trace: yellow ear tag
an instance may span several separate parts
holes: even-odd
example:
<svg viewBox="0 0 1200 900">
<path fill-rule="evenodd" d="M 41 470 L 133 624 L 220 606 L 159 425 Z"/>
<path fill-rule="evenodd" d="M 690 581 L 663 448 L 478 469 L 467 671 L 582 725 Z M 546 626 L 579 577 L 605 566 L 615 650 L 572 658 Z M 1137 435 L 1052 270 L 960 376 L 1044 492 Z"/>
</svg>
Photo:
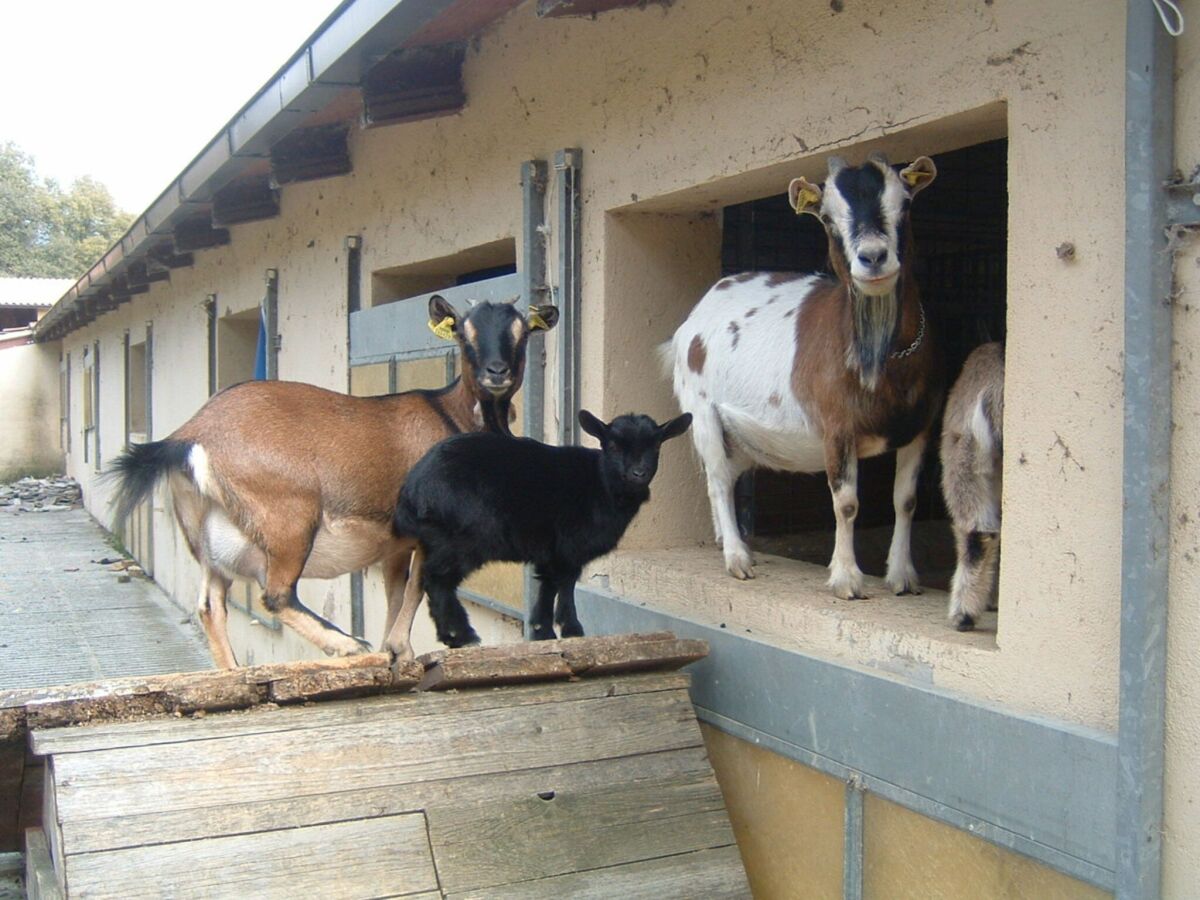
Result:
<svg viewBox="0 0 1200 900">
<path fill-rule="evenodd" d="M 454 340 L 454 335 L 453 328 L 455 320 L 452 316 L 447 316 L 439 322 L 435 324 L 431 319 L 427 325 L 433 333 L 444 340 Z"/>
<path fill-rule="evenodd" d="M 910 187 L 914 187 L 922 181 L 930 177 L 928 172 L 917 170 L 904 172 L 904 179 Z"/>
<path fill-rule="evenodd" d="M 802 214 L 810 207 L 818 203 L 820 199 L 820 194 L 814 189 L 810 187 L 802 187 L 798 193 L 794 210 L 798 214 Z"/>
<path fill-rule="evenodd" d="M 528 325 L 531 330 L 549 330 L 549 326 L 543 318 L 535 311 L 531 308 L 528 315 Z"/>
</svg>

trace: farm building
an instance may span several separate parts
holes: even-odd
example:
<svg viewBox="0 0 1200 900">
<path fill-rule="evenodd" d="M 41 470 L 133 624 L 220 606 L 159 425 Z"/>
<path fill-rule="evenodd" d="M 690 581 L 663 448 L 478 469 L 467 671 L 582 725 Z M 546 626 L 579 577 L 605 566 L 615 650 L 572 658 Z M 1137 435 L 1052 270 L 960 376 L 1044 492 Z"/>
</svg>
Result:
<svg viewBox="0 0 1200 900">
<path fill-rule="evenodd" d="M 858 163 L 881 151 L 896 165 L 931 156 L 939 175 L 912 205 L 917 277 L 952 380 L 970 349 L 988 340 L 1006 340 L 1003 530 L 998 609 L 968 633 L 947 625 L 945 585 L 954 557 L 931 448 L 916 502 L 916 563 L 928 590 L 898 598 L 873 576 L 862 601 L 836 600 L 823 585 L 834 524 L 824 477 L 758 472 L 739 483 L 739 516 L 760 558 L 755 580 L 731 579 L 714 544 L 703 471 L 685 440 L 666 445 L 652 497 L 616 553 L 595 563 L 577 592 L 588 633 L 664 630 L 709 641 L 712 655 L 694 667 L 692 693 L 755 894 L 764 897 L 1187 897 L 1200 881 L 1200 699 L 1194 651 L 1200 639 L 1200 498 L 1197 346 L 1200 251 L 1193 235 L 1200 142 L 1200 13 L 1175 37 L 1170 3 L 1047 4 L 1024 0 L 866 2 L 555 0 L 346 0 L 33 329 L 45 355 L 60 362 L 60 446 L 94 516 L 110 521 L 105 467 L 128 443 L 165 437 L 222 388 L 256 377 L 296 380 L 366 396 L 447 383 L 455 355 L 425 328 L 428 296 L 556 304 L 559 326 L 532 344 L 516 429 L 556 443 L 579 441 L 576 411 L 649 413 L 661 422 L 679 411 L 657 352 L 715 280 L 744 270 L 810 271 L 824 265 L 826 241 L 814 219 L 793 216 L 785 196 L 792 177 L 823 182 L 831 154 Z M 124 529 L 125 544 L 171 595 L 190 608 L 201 579 L 161 492 Z M 469 581 L 464 595 L 485 644 L 519 638 L 533 588 L 519 566 L 493 566 Z M 385 612 L 379 573 L 301 583 L 304 602 L 340 627 L 379 644 Z M 230 628 L 241 663 L 308 658 L 316 652 L 256 605 L 257 586 L 236 586 Z M 891 461 L 885 457 L 860 467 L 859 559 L 878 577 L 891 518 Z M 431 625 L 420 614 L 417 652 L 434 647 Z"/>
</svg>

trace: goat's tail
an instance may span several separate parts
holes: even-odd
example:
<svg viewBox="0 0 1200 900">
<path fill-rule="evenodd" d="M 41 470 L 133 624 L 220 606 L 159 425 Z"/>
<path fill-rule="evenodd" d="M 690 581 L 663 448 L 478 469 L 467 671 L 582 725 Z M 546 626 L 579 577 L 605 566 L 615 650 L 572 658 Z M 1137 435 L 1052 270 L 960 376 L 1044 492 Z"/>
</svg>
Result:
<svg viewBox="0 0 1200 900">
<path fill-rule="evenodd" d="M 674 345 L 674 339 L 670 338 L 657 346 L 656 351 L 659 360 L 661 371 L 664 377 L 668 379 L 673 379 L 675 362 Z"/>
<path fill-rule="evenodd" d="M 190 469 L 188 459 L 193 445 L 189 441 L 165 440 L 132 445 L 112 462 L 105 477 L 116 479 L 116 488 L 112 503 L 115 508 L 114 523 L 118 525 L 126 520 L 137 505 L 150 495 L 159 479 L 173 471 L 181 471 Z"/>
</svg>

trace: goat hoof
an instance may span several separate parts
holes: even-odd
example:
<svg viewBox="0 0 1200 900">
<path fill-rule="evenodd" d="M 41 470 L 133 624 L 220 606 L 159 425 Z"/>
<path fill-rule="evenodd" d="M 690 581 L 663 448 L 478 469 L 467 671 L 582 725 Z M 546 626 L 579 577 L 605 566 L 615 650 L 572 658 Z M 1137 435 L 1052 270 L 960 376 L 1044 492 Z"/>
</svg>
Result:
<svg viewBox="0 0 1200 900">
<path fill-rule="evenodd" d="M 976 624 L 974 617 L 967 613 L 960 613 L 952 618 L 952 623 L 957 631 L 964 632 L 974 630 Z"/>
<path fill-rule="evenodd" d="M 385 647 L 386 651 L 390 654 L 392 663 L 404 662 L 413 660 L 415 656 L 414 652 L 410 644 L 400 647 L 395 647 L 389 646 Z"/>
<path fill-rule="evenodd" d="M 531 640 L 537 641 L 552 640 L 556 638 L 553 628 L 548 626 L 534 625 L 531 631 Z"/>
<path fill-rule="evenodd" d="M 733 577 L 739 580 L 744 580 L 753 579 L 755 576 L 753 560 L 748 554 L 742 555 L 738 554 L 726 558 L 726 568 L 728 573 Z"/>
<path fill-rule="evenodd" d="M 561 637 L 565 638 L 574 637 L 584 637 L 584 630 L 578 622 L 564 625 L 560 628 Z"/>
</svg>

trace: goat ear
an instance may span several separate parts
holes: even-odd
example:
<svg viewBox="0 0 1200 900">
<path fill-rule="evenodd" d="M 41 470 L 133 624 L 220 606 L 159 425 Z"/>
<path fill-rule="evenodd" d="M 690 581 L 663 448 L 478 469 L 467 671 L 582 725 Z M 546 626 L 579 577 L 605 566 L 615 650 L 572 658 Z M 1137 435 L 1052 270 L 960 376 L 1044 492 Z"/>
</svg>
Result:
<svg viewBox="0 0 1200 900">
<path fill-rule="evenodd" d="M 602 441 L 604 441 L 607 435 L 607 426 L 593 414 L 586 410 L 581 410 L 578 415 L 578 419 L 581 426 L 585 432 Z"/>
<path fill-rule="evenodd" d="M 680 416 L 663 424 L 659 428 L 659 435 L 660 443 L 679 436 L 685 433 L 689 428 L 692 422 L 693 417 L 691 413 L 685 413 Z"/>
<path fill-rule="evenodd" d="M 812 184 L 802 176 L 791 181 L 788 190 L 789 201 L 796 214 L 809 214 L 818 215 L 822 197 L 821 188 Z"/>
<path fill-rule="evenodd" d="M 452 305 L 443 296 L 436 294 L 429 299 L 429 328 L 439 337 L 446 340 L 454 340 L 458 321 L 458 314 Z"/>
<path fill-rule="evenodd" d="M 559 318 L 559 311 L 556 306 L 548 305 L 530 306 L 527 319 L 528 326 L 531 331 L 548 331 L 554 328 Z"/>
<path fill-rule="evenodd" d="M 916 159 L 900 172 L 900 176 L 909 188 L 910 195 L 914 196 L 935 179 L 937 172 L 936 166 L 928 156 L 921 156 Z"/>
</svg>

